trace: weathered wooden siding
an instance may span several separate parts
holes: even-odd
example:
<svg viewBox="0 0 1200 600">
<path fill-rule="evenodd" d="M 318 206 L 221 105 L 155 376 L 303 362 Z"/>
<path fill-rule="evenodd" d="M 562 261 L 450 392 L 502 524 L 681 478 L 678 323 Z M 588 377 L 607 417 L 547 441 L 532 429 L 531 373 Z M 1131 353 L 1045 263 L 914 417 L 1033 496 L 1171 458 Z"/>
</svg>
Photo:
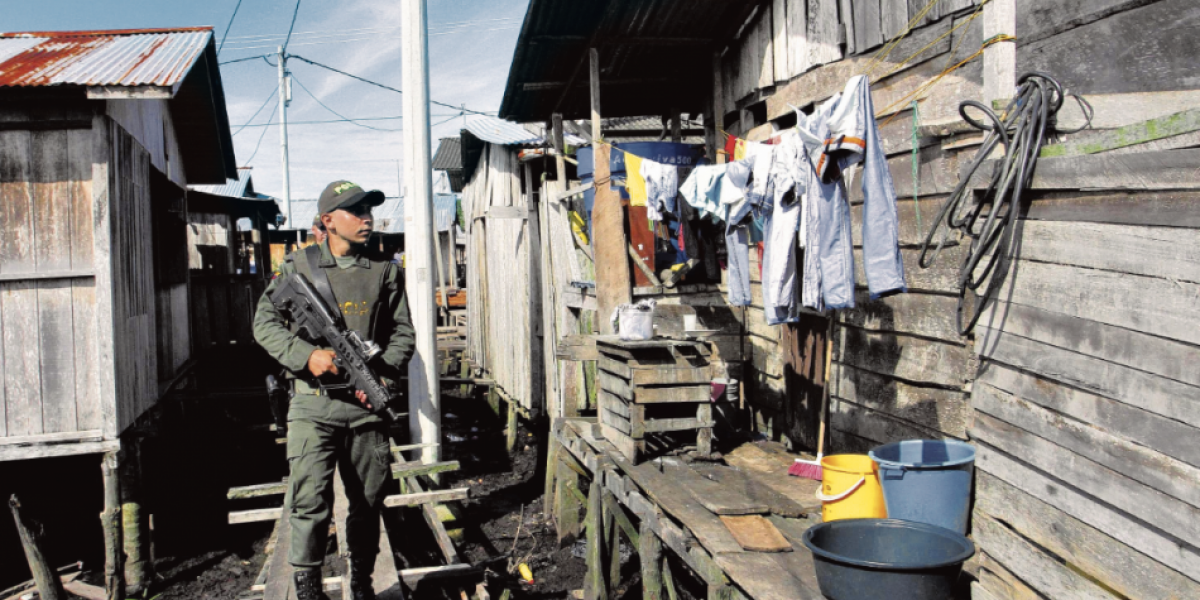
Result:
<svg viewBox="0 0 1200 600">
<path fill-rule="evenodd" d="M 727 111 L 764 105 L 768 123 L 737 122 L 731 133 L 762 141 L 779 128 L 774 122 L 789 119 L 794 106 L 808 108 L 841 91 L 850 76 L 868 74 L 882 139 L 899 200 L 901 247 L 910 293 L 870 302 L 861 263 L 861 190 L 851 185 L 859 307 L 836 313 L 833 363 L 830 375 L 830 439 L 835 451 L 861 451 L 886 442 L 913 437 L 966 437 L 972 414 L 968 399 L 975 364 L 968 339 L 958 335 L 954 321 L 957 262 L 963 249 L 952 245 L 935 268 L 924 270 L 916 266 L 918 247 L 936 212 L 958 181 L 960 162 L 970 159 L 982 138 L 943 127 L 958 120 L 958 102 L 979 97 L 983 78 L 982 61 L 976 59 L 945 75 L 942 71 L 969 58 L 982 46 L 982 10 L 970 0 L 933 3 L 885 0 L 773 1 L 767 11 L 752 21 L 723 57 L 722 103 Z M 751 247 L 752 305 L 744 309 L 747 397 L 756 412 L 758 426 L 768 434 L 810 448 L 815 445 L 817 408 L 823 387 L 826 319 L 806 314 L 798 325 L 767 326 L 758 275 L 759 251 Z M 758 65 L 788 57 L 787 66 L 774 61 L 772 82 L 757 77 Z M 916 139 L 919 188 L 913 186 L 913 127 L 922 127 Z M 846 29 L 845 57 L 837 40 L 844 25 Z M 919 121 L 914 123 L 911 100 L 919 100 Z"/>
<path fill-rule="evenodd" d="M 112 278 L 113 354 L 116 367 L 115 382 L 117 429 L 122 430 L 153 405 L 158 397 L 157 319 L 153 256 L 150 229 L 152 224 L 150 201 L 150 154 L 121 126 L 114 124 L 111 138 L 112 146 L 109 169 L 109 217 L 111 221 L 111 262 Z"/>
<path fill-rule="evenodd" d="M 191 213 L 188 215 L 187 236 L 187 243 L 189 255 L 188 268 L 208 274 L 234 274 L 234 254 L 235 250 L 234 237 L 236 228 L 229 214 Z"/>
<path fill-rule="evenodd" d="M 108 100 L 106 107 L 107 114 L 141 145 L 149 154 L 151 164 L 172 181 L 182 188 L 186 188 L 187 182 L 171 113 L 167 100 Z"/>
<path fill-rule="evenodd" d="M 92 232 L 92 130 L 76 128 L 63 130 L 0 132 L 0 229 L 6 232 L 0 243 L 0 366 L 3 375 L 0 397 L 0 437 L 30 436 L 106 429 L 97 382 L 98 378 Z M 2 120 L 21 120 L 15 115 L 8 115 Z"/>
<path fill-rule="evenodd" d="M 1032 214 L 1024 224 L 1020 252 L 998 297 L 975 330 L 981 370 L 971 396 L 978 415 L 971 433 L 979 449 L 979 489 L 974 518 L 977 541 L 987 558 L 980 584 L 999 598 L 1018 588 L 1029 588 L 1049 598 L 1082 594 L 1096 598 L 1200 598 L 1200 453 L 1195 442 L 1200 434 L 1200 379 L 1194 367 L 1200 359 L 1200 229 L 1194 225 L 1160 226 L 1134 203 L 1114 204 L 1111 194 L 1076 195 L 1071 209 Z"/>
<path fill-rule="evenodd" d="M 471 341 L 471 359 L 488 371 L 502 390 L 529 411 L 536 413 L 542 410 L 545 391 L 541 322 L 540 254 L 531 250 L 538 241 L 537 204 L 522 192 L 520 168 L 514 149 L 489 143 L 475 175 L 464 189 L 464 209 L 472 221 L 468 236 L 468 247 L 474 251 L 468 262 L 468 336 Z"/>
</svg>

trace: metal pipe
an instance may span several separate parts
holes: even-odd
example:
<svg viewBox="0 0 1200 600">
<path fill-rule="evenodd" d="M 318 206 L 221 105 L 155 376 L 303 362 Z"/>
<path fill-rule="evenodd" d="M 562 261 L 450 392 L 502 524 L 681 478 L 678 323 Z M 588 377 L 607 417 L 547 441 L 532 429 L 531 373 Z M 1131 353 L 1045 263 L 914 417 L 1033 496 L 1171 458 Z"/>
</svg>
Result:
<svg viewBox="0 0 1200 600">
<path fill-rule="evenodd" d="M 290 100 L 290 88 L 287 81 L 288 74 L 286 67 L 286 56 L 284 47 L 279 45 L 278 56 L 279 90 L 278 94 L 280 101 L 280 136 L 282 167 L 282 177 L 284 208 L 284 215 L 286 219 L 287 227 L 299 229 L 298 225 L 291 222 L 290 189 L 290 174 L 287 129 L 287 107 Z"/>
</svg>

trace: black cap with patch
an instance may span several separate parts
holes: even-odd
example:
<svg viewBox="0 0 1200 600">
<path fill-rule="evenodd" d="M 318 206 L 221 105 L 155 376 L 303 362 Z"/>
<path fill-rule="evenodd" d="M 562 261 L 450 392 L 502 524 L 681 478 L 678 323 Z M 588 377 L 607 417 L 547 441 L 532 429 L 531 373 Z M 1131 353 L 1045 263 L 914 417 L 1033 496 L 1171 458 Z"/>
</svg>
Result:
<svg viewBox="0 0 1200 600">
<path fill-rule="evenodd" d="M 318 206 L 318 214 L 326 214 L 341 209 L 364 203 L 370 206 L 378 206 L 385 201 L 385 195 L 379 190 L 365 191 L 357 184 L 342 180 L 329 184 L 319 197 Z"/>
</svg>

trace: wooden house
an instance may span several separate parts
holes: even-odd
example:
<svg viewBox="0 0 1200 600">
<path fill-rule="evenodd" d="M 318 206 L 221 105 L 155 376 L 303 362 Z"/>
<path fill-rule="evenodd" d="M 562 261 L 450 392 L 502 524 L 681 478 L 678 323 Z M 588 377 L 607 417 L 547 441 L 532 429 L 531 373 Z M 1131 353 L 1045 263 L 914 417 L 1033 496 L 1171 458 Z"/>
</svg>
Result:
<svg viewBox="0 0 1200 600">
<path fill-rule="evenodd" d="M 197 351 L 237 343 L 251 345 L 254 309 L 272 275 L 268 241 L 268 224 L 275 224 L 280 212 L 276 199 L 254 192 L 251 168 L 239 168 L 237 178 L 232 178 L 222 185 L 192 185 L 188 192 L 188 240 L 192 331 L 194 335 L 194 347 Z"/>
<path fill-rule="evenodd" d="M 5 232 L 0 245 L 0 361 L 4 384 L 0 388 L 0 461 L 116 450 L 119 435 L 156 402 L 185 366 L 193 352 L 188 293 L 187 184 L 222 183 L 237 174 L 211 28 L 149 30 L 9 33 L 0 36 L 0 228 Z"/>
<path fill-rule="evenodd" d="M 625 261 L 620 219 L 610 238 L 577 245 L 561 210 L 578 186 L 559 162 L 539 198 L 514 213 L 540 216 L 542 261 L 517 288 L 541 282 L 542 323 L 522 329 L 491 320 L 512 297 L 480 293 L 479 330 L 543 334 L 546 376 L 593 369 L 583 322 L 601 330 L 614 303 L 645 298 L 694 310 L 703 325 L 723 330 L 715 339 L 723 357 L 740 365 L 753 428 L 796 449 L 815 450 L 828 331 L 832 333 L 830 440 L 834 452 L 861 452 L 887 442 L 913 438 L 956 438 L 970 441 L 979 452 L 971 536 L 979 549 L 973 598 L 1200 598 L 1200 458 L 1195 454 L 1200 380 L 1196 378 L 1200 208 L 1200 88 L 1194 74 L 1197 39 L 1185 32 L 1200 19 L 1200 8 L 1185 0 L 1143 2 L 782 0 L 743 3 L 693 2 L 686 8 L 613 0 L 581 6 L 559 0 L 533 0 L 518 40 L 500 117 L 561 132 L 601 119 L 702 113 L 711 157 L 717 157 L 727 134 L 759 142 L 795 124 L 795 108 L 807 111 L 839 92 L 851 76 L 868 75 L 885 153 L 899 199 L 900 242 L 910 293 L 871 301 L 862 285 L 857 308 L 777 327 L 766 324 L 757 274 L 758 251 L 751 248 L 752 306 L 728 307 L 726 283 L 661 287 L 636 285 L 634 265 Z M 1042 150 L 1001 291 L 990 299 L 982 320 L 965 336 L 956 328 L 958 277 L 967 244 L 951 244 L 929 269 L 917 265 L 922 241 L 984 139 L 958 115 L 960 102 L 974 100 L 1004 108 L 1022 73 L 1046 71 L 1088 102 L 1093 112 L 1090 129 L 1059 135 Z M 569 417 L 596 408 L 585 374 L 546 383 L 548 414 Z M 488 165 L 488 188 L 511 204 L 534 179 Z M 1085 124 L 1084 110 L 1068 98 L 1056 124 L 1064 131 Z M 595 270 L 595 292 L 572 287 L 573 270 Z M 860 244 L 861 198 L 851 189 L 856 244 Z M 476 224 L 496 201 L 473 205 Z"/>
</svg>

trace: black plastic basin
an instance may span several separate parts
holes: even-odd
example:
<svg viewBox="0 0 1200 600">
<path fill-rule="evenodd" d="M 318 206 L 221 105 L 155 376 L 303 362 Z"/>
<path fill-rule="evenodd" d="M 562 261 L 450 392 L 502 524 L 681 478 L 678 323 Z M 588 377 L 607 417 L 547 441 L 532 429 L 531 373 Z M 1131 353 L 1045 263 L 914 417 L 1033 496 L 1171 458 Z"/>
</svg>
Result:
<svg viewBox="0 0 1200 600">
<path fill-rule="evenodd" d="M 951 598 L 964 562 L 974 554 L 974 546 L 969 539 L 955 531 L 927 524 L 891 519 L 853 519 L 834 521 L 813 526 L 804 535 L 803 542 L 813 552 L 816 574 L 822 594 L 831 600 L 944 600 Z"/>
</svg>

